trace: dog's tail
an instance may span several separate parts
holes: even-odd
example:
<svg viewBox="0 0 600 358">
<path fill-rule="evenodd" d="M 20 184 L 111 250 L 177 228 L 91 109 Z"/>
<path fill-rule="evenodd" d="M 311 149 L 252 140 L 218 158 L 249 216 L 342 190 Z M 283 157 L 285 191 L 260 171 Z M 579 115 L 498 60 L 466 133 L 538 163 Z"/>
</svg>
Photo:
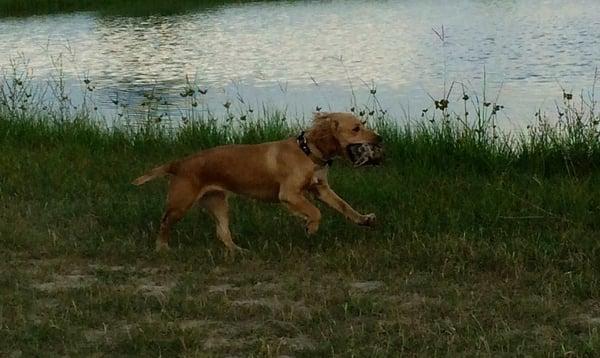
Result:
<svg viewBox="0 0 600 358">
<path fill-rule="evenodd" d="M 168 163 L 161 166 L 157 167 L 153 169 L 141 176 L 136 179 L 131 183 L 138 186 L 159 177 L 162 177 L 169 174 L 173 174 L 173 163 Z"/>
</svg>

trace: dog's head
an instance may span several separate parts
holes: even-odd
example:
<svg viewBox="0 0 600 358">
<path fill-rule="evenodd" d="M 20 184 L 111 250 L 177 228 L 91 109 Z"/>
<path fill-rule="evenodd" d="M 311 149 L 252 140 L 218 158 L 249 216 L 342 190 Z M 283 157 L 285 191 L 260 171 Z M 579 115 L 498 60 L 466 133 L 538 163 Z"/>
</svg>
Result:
<svg viewBox="0 0 600 358">
<path fill-rule="evenodd" d="M 356 166 L 360 166 L 366 164 L 378 164 L 381 160 L 383 156 L 383 151 L 381 145 L 381 137 L 372 130 L 366 127 L 365 123 L 351 113 L 316 113 L 314 119 L 314 124 L 310 131 L 310 139 L 317 147 L 324 154 L 328 156 L 339 155 L 348 159 Z"/>
</svg>

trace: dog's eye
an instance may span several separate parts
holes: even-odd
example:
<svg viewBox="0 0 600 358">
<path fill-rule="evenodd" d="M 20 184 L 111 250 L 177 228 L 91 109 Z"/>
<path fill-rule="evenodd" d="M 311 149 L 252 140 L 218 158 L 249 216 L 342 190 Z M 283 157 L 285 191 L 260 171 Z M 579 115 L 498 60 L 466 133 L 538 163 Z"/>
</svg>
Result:
<svg viewBox="0 0 600 358">
<path fill-rule="evenodd" d="M 354 127 L 352 130 L 353 132 L 357 132 L 360 131 L 360 127 L 358 126 Z"/>
</svg>

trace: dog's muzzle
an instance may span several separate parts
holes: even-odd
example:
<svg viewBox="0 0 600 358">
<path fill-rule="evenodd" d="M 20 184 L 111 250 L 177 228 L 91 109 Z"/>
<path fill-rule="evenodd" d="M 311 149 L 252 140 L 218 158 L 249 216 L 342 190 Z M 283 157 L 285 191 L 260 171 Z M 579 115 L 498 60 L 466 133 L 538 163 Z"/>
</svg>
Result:
<svg viewBox="0 0 600 358">
<path fill-rule="evenodd" d="M 380 144 L 368 143 L 364 143 L 360 144 L 351 144 L 347 146 L 348 157 L 355 167 L 366 165 L 375 165 L 380 164 L 383 158 L 383 148 Z"/>
</svg>

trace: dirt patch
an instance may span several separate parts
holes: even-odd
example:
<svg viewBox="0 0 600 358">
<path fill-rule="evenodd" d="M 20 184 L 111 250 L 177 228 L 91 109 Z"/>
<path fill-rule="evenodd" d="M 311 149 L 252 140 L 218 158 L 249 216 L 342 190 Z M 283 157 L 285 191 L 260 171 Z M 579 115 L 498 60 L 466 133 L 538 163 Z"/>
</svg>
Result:
<svg viewBox="0 0 600 358">
<path fill-rule="evenodd" d="M 161 298 L 166 298 L 172 288 L 172 286 L 163 285 L 149 284 L 143 284 L 138 286 L 138 292 L 145 296 L 153 296 Z"/>
<path fill-rule="evenodd" d="M 350 284 L 350 291 L 358 292 L 362 292 L 361 293 L 374 291 L 384 286 L 384 283 L 380 281 L 365 281 L 363 282 L 354 282 Z"/>
<path fill-rule="evenodd" d="M 171 281 L 163 283 L 161 282 L 156 282 L 147 278 L 143 278 L 138 281 L 137 289 L 137 293 L 138 292 L 145 296 L 152 296 L 160 298 L 166 298 L 170 291 L 175 287 L 175 283 Z"/>
<path fill-rule="evenodd" d="M 441 299 L 439 298 L 424 296 L 418 293 L 407 293 L 399 296 L 388 296 L 387 299 L 388 302 L 392 302 L 402 308 L 406 310 L 414 310 L 424 306 L 431 306 L 440 305 Z"/>
<path fill-rule="evenodd" d="M 177 323 L 178 327 L 182 330 L 190 330 L 204 328 L 215 326 L 218 322 L 207 320 L 182 320 Z"/>
<path fill-rule="evenodd" d="M 248 307 L 252 308 L 257 307 L 261 307 L 273 309 L 281 309 L 282 303 L 278 300 L 266 298 L 260 298 L 256 299 L 236 300 L 232 302 L 232 306 L 243 307 Z"/>
<path fill-rule="evenodd" d="M 132 339 L 133 334 L 140 329 L 139 325 L 135 323 L 129 323 L 122 321 L 111 325 L 103 324 L 102 328 L 90 329 L 83 331 L 83 336 L 88 342 L 97 343 L 104 342 L 108 344 L 111 344 L 117 341 L 125 338 Z"/>
<path fill-rule="evenodd" d="M 93 270 L 96 271 L 103 271 L 114 272 L 125 271 L 126 267 L 121 265 L 117 265 L 113 266 L 109 265 L 93 264 L 89 264 L 88 267 Z"/>
<path fill-rule="evenodd" d="M 600 318 L 599 316 L 595 316 L 588 314 L 582 314 L 578 316 L 576 320 L 581 323 L 586 325 L 595 326 L 600 326 Z"/>
<path fill-rule="evenodd" d="M 192 322 L 190 321 L 186 324 L 190 324 L 196 328 L 209 327 L 208 336 L 204 341 L 202 345 L 205 350 L 242 350 L 255 343 L 257 339 L 252 333 L 262 325 L 256 321 L 242 321 L 231 324 L 221 321 L 198 321 Z"/>
<path fill-rule="evenodd" d="M 315 341 L 309 337 L 305 335 L 299 335 L 299 336 L 288 338 L 283 339 L 285 345 L 290 349 L 294 351 L 311 351 L 315 350 L 317 345 Z"/>
<path fill-rule="evenodd" d="M 249 340 L 237 338 L 212 337 L 211 337 L 208 337 L 203 343 L 203 348 L 206 350 L 214 350 L 231 349 L 240 350 L 245 348 L 252 344 L 254 340 Z"/>
<path fill-rule="evenodd" d="M 41 283 L 31 285 L 37 289 L 41 291 L 48 292 L 53 292 L 74 289 L 89 287 L 98 280 L 90 275 L 79 274 L 75 274 L 61 275 L 55 274 L 52 281 Z"/>
<path fill-rule="evenodd" d="M 269 282 L 257 282 L 253 287 L 254 290 L 262 292 L 273 292 L 271 293 L 277 292 L 281 290 L 281 286 L 278 284 L 273 283 Z"/>
<path fill-rule="evenodd" d="M 235 291 L 240 289 L 230 284 L 221 284 L 219 285 L 208 286 L 208 292 L 211 293 L 227 293 L 227 291 Z"/>
</svg>

